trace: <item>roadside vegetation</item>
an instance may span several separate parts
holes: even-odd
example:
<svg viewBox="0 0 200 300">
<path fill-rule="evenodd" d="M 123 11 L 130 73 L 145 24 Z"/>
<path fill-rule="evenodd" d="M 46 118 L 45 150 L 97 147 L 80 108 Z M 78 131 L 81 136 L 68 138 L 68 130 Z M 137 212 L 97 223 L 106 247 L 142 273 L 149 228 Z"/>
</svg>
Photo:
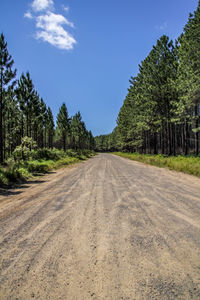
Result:
<svg viewBox="0 0 200 300">
<path fill-rule="evenodd" d="M 200 177 L 200 156 L 196 157 L 192 156 L 178 156 L 174 157 L 174 156 L 157 155 L 153 155 L 145 154 L 147 155 L 136 153 L 132 153 L 114 152 L 113 154 L 126 158 L 136 161 L 164 168 L 166 168 L 180 172 L 182 172 Z"/>
<path fill-rule="evenodd" d="M 65 151 L 56 149 L 49 149 L 45 148 L 41 149 L 33 149 L 36 147 L 35 143 L 31 138 L 26 137 L 22 139 L 22 144 L 16 148 L 12 156 L 8 160 L 4 162 L 4 166 L 0 167 L 0 186 L 5 187 L 11 185 L 15 183 L 20 183 L 39 175 L 42 175 L 52 170 L 79 162 L 95 155 L 95 152 L 91 150 L 77 150 L 69 149 Z"/>
</svg>

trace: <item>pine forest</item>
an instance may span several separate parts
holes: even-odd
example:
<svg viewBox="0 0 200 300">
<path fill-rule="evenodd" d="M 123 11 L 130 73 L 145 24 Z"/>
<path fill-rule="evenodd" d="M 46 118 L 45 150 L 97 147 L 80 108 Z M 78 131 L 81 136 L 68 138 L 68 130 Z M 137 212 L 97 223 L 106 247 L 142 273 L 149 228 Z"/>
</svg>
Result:
<svg viewBox="0 0 200 300">
<path fill-rule="evenodd" d="M 80 112 L 71 117 L 64 102 L 60 108 L 55 124 L 52 110 L 46 104 L 35 88 L 29 72 L 23 73 L 17 80 L 17 71 L 14 67 L 14 60 L 10 54 L 3 32 L 0 36 L 0 162 L 2 166 L 0 170 L 0 183 L 6 183 L 21 176 L 22 178 L 26 177 L 26 170 L 41 170 L 41 162 L 30 163 L 31 160 L 44 159 L 62 160 L 67 159 L 66 155 L 78 158 L 94 155 L 94 151 L 99 152 L 114 152 L 119 151 L 130 153 L 161 155 L 171 157 L 179 155 L 185 156 L 192 155 L 198 156 L 200 148 L 200 11 L 200 1 L 195 12 L 189 15 L 188 21 L 184 28 L 183 33 L 174 41 L 164 34 L 159 38 L 146 58 L 140 63 L 138 75 L 131 77 L 127 95 L 117 117 L 117 125 L 111 134 L 93 137 L 92 132 L 87 129 Z M 49 170 L 46 162 L 42 168 Z M 193 174 L 199 174 L 199 170 L 194 169 Z"/>
<path fill-rule="evenodd" d="M 200 147 L 199 135 L 200 129 L 200 1 L 194 14 L 190 14 L 186 25 L 183 32 L 174 42 L 166 35 L 161 36 L 148 55 L 139 65 L 139 72 L 136 77 L 131 77 L 128 93 L 120 110 L 117 119 L 117 125 L 112 134 L 107 135 L 103 135 L 96 137 L 96 148 L 100 151 L 115 151 L 120 150 L 126 152 L 136 152 L 150 154 L 155 154 L 174 155 L 180 154 L 185 155 L 193 154 L 198 155 Z"/>
<path fill-rule="evenodd" d="M 0 77 L 0 162 L 3 163 L 6 159 L 12 155 L 17 146 L 21 144 L 22 139 L 27 139 L 28 143 L 34 142 L 36 147 L 41 149 L 46 148 L 52 149 L 54 147 L 65 150 L 68 149 L 94 149 L 94 139 L 91 132 L 87 130 L 85 124 L 82 119 L 80 112 L 76 113 L 73 117 L 70 117 L 65 103 L 63 103 L 57 116 L 56 126 L 55 128 L 54 120 L 51 108 L 46 105 L 44 100 L 39 95 L 35 88 L 29 72 L 22 74 L 19 80 L 15 80 L 17 71 L 13 68 L 14 62 L 8 51 L 4 35 L 1 33 L 0 40 L 0 66 L 1 70 Z"/>
</svg>

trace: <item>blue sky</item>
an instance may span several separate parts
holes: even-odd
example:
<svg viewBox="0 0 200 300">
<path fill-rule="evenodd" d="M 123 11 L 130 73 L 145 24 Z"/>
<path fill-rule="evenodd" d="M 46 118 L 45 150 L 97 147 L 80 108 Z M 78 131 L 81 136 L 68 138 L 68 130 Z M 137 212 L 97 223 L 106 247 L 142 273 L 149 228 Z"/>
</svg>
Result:
<svg viewBox="0 0 200 300">
<path fill-rule="evenodd" d="M 190 13 L 196 9 L 199 0 L 122 0 L 40 0 L 0 0 L 0 31 L 4 33 L 10 54 L 14 58 L 18 79 L 22 72 L 29 71 L 33 80 L 36 89 L 47 105 L 51 107 L 55 117 L 60 107 L 65 101 L 70 115 L 74 115 L 79 109 L 88 129 L 92 131 L 94 135 L 110 133 L 114 129 L 117 115 L 126 95 L 130 77 L 136 75 L 138 71 L 138 64 L 146 57 L 158 38 L 164 33 L 173 39 L 177 38 L 181 33 Z"/>
</svg>

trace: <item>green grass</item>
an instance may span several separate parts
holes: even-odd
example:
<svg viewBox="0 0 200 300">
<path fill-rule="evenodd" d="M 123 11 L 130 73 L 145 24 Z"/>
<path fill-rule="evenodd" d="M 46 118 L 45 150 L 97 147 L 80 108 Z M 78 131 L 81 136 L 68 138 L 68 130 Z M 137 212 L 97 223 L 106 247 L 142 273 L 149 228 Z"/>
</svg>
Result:
<svg viewBox="0 0 200 300">
<path fill-rule="evenodd" d="M 31 178 L 38 175 L 42 175 L 54 169 L 56 169 L 82 161 L 95 155 L 94 151 L 84 150 L 80 151 L 68 150 L 65 152 L 60 150 L 54 149 L 52 150 L 46 149 L 38 150 L 33 152 L 30 159 L 27 161 L 21 161 L 17 163 L 11 158 L 7 162 L 5 166 L 0 167 L 0 187 L 5 187 L 13 184 L 14 183 L 20 183 L 26 181 Z"/>
<path fill-rule="evenodd" d="M 160 167 L 166 167 L 166 168 L 180 172 L 182 172 L 200 177 L 200 156 L 197 157 L 193 156 L 175 156 L 177 157 L 169 156 L 170 157 L 163 155 L 152 155 L 135 153 L 131 153 L 115 152 L 113 154 L 133 160 L 152 165 Z"/>
</svg>

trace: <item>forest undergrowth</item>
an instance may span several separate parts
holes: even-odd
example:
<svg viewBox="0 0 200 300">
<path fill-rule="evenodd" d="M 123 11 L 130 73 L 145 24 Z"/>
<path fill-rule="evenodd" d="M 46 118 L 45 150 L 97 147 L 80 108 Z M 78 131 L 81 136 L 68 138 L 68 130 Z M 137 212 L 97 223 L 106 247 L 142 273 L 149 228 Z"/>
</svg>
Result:
<svg viewBox="0 0 200 300">
<path fill-rule="evenodd" d="M 11 187 L 15 184 L 25 182 L 37 176 L 43 175 L 49 172 L 54 169 L 56 169 L 70 165 L 74 164 L 87 159 L 95 155 L 95 152 L 91 150 L 75 150 L 69 149 L 65 151 L 56 149 L 47 149 L 43 148 L 45 149 L 32 150 L 29 152 L 28 157 L 24 154 L 25 155 L 24 159 L 18 159 L 14 156 L 8 159 L 0 168 L 0 187 Z"/>
<path fill-rule="evenodd" d="M 168 156 L 159 154 L 159 155 L 142 154 L 136 153 L 135 153 L 114 152 L 113 154 L 126 158 L 136 161 L 164 168 L 166 168 L 180 172 L 182 172 L 193 175 L 199 177 L 200 177 L 200 156 L 184 156 L 180 155 L 175 157 L 173 156 Z"/>
</svg>

